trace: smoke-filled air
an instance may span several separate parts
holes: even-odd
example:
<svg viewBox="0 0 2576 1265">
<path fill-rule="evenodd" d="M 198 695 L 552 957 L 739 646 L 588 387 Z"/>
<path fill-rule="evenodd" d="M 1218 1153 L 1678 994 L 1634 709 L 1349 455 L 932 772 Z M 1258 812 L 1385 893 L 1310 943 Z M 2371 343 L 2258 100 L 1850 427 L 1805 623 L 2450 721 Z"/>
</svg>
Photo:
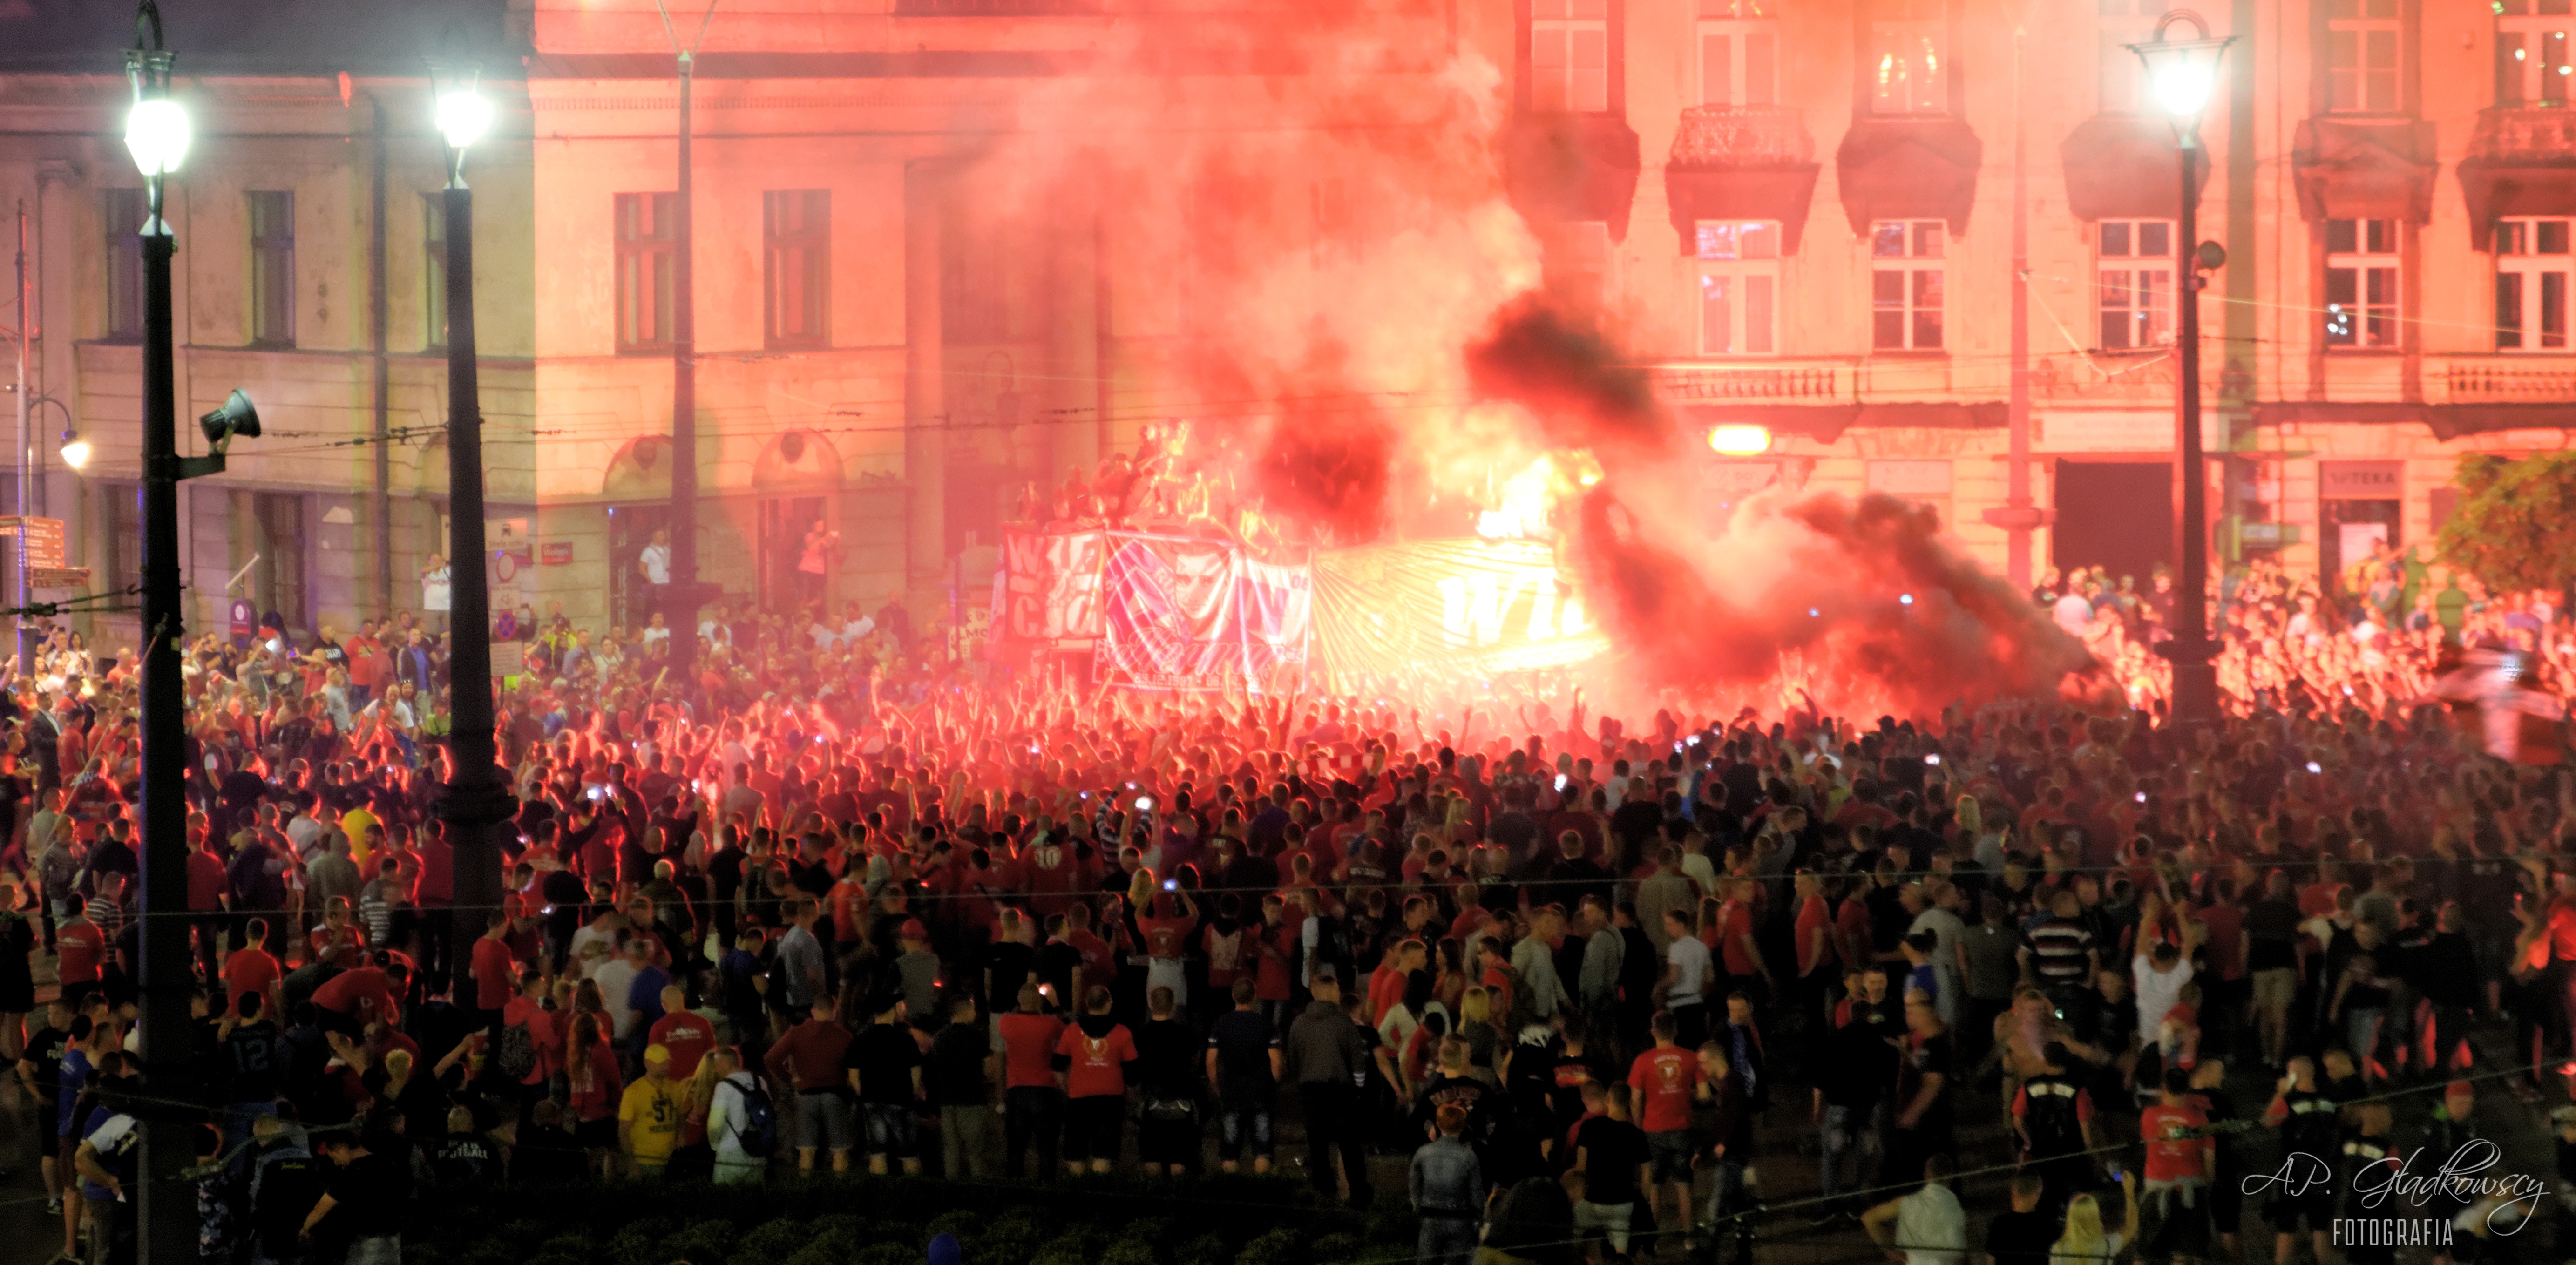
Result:
<svg viewBox="0 0 2576 1265">
<path fill-rule="evenodd" d="M 2023 597 L 1944 542 L 1930 511 L 1881 495 L 1759 493 L 1713 535 L 1697 482 L 1705 455 L 1621 346 L 1618 316 L 1547 292 L 1539 240 L 1505 194 L 1502 130 L 1511 113 L 1500 72 L 1453 37 L 1439 0 L 1305 0 L 1281 7 L 1276 25 L 1155 23 L 1102 54 L 1114 71 L 1055 80 L 962 176 L 958 192 L 1010 232 L 1044 235 L 1097 213 L 1109 223 L 1110 265 L 1161 298 L 1155 310 L 1112 313 L 1120 333 L 1166 331 L 1193 398 L 1113 397 L 1118 434 L 1137 429 L 1254 545 L 1336 547 L 1402 536 L 1516 535 L 1555 539 L 1559 566 L 1612 646 L 1596 697 L 1770 704 L 1795 685 L 1834 709 L 1930 714 L 1951 701 L 2052 693 L 2088 656 Z M 1297 61 L 1318 72 L 1255 80 L 1177 72 L 1209 58 Z M 1249 81 L 1270 94 L 1256 101 L 1223 98 Z"/>
</svg>

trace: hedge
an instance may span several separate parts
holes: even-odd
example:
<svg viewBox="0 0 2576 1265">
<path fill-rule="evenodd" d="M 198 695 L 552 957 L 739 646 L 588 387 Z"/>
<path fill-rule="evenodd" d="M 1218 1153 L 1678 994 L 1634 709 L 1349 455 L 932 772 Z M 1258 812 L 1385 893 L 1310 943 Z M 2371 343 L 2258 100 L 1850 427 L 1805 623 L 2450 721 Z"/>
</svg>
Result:
<svg viewBox="0 0 2576 1265">
<path fill-rule="evenodd" d="M 1161 1186 L 1133 1178 L 1091 1177 L 1049 1185 L 974 1184 L 919 1178 L 857 1176 L 792 1179 L 751 1186 L 679 1182 L 589 1183 L 551 1188 L 420 1192 L 404 1237 L 408 1265 L 924 1265 L 930 1238 L 946 1232 L 960 1239 L 965 1265 L 1399 1265 L 1412 1259 L 1416 1224 L 1401 1194 L 1389 1192 L 1367 1213 L 1301 1205 L 1302 1182 L 1224 1176 Z"/>
</svg>

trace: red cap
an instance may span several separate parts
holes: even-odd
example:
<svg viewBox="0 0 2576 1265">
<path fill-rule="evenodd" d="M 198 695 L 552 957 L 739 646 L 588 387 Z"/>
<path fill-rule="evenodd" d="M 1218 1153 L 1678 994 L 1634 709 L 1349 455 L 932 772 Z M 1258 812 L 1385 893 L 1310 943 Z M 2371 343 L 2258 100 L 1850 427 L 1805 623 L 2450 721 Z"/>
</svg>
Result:
<svg viewBox="0 0 2576 1265">
<path fill-rule="evenodd" d="M 2468 1079 L 2458 1079 L 2448 1083 L 2445 1090 L 2446 1097 L 2455 1096 L 2466 1096 L 2474 1094 L 2474 1086 Z"/>
<path fill-rule="evenodd" d="M 903 921 L 898 930 L 899 939 L 926 940 L 926 930 L 920 919 L 914 918 Z"/>
</svg>

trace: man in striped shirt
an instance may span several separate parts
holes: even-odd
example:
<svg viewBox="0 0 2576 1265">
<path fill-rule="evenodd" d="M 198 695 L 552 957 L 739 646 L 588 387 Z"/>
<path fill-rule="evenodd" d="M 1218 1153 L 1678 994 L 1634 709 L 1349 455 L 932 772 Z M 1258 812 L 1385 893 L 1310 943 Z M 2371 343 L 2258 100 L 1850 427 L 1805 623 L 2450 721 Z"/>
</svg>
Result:
<svg viewBox="0 0 2576 1265">
<path fill-rule="evenodd" d="M 2100 970 L 2100 952 L 2093 936 L 2080 919 L 2080 902 L 2074 891 L 2061 889 L 2051 901 L 2051 916 L 2027 931 L 2028 946 L 2021 953 L 2034 981 L 2063 1013 L 2084 1005 L 2088 984 Z"/>
</svg>

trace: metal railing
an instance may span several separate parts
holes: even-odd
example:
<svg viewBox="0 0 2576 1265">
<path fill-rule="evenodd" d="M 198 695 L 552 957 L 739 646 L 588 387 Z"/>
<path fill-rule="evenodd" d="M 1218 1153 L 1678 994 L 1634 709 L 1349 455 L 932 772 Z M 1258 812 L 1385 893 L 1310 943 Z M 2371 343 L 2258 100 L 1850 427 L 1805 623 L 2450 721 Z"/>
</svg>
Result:
<svg viewBox="0 0 2576 1265">
<path fill-rule="evenodd" d="M 1813 162 L 1813 143 L 1804 126 L 1801 111 L 1791 106 L 1703 106 L 1684 109 L 1667 164 L 1677 168 L 1712 168 L 1784 166 Z"/>
<path fill-rule="evenodd" d="M 2445 376 L 2449 400 L 2460 403 L 2531 403 L 2564 402 L 2576 407 L 2576 368 L 2520 368 L 2489 361 L 2449 364 Z"/>
<path fill-rule="evenodd" d="M 1826 399 L 1838 396 L 1838 370 L 1831 366 L 1723 367 L 1674 366 L 1652 369 L 1651 380 L 1657 396 L 1669 402 L 1734 401 L 1757 399 Z"/>
</svg>

